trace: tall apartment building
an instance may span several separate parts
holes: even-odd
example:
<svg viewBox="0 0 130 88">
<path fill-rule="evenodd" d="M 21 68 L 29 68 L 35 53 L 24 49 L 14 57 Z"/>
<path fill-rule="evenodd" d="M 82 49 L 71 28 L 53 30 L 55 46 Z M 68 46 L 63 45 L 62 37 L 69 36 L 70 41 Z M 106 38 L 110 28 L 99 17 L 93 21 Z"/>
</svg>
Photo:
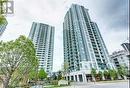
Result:
<svg viewBox="0 0 130 88">
<path fill-rule="evenodd" d="M 29 36 L 30 40 L 31 38 L 35 46 L 36 52 L 36 54 L 39 60 L 39 69 L 43 68 L 48 74 L 51 74 L 52 70 L 53 62 L 53 57 L 54 41 L 54 31 L 55 31 L 53 26 L 48 25 L 46 24 L 33 22 Z"/>
<path fill-rule="evenodd" d="M 127 56 L 127 52 L 124 50 L 119 50 L 121 51 L 116 51 L 112 53 L 113 54 L 109 56 L 111 57 L 113 64 L 114 62 L 115 67 L 118 68 L 121 66 L 126 67 L 124 68 L 129 69 L 129 58 Z"/>
<path fill-rule="evenodd" d="M 65 16 L 63 24 L 63 33 L 64 51 L 64 62 L 68 64 L 68 70 L 67 68 L 68 73 L 67 73 L 65 78 L 68 80 L 72 80 L 77 81 L 84 82 L 89 80 L 91 76 L 90 73 L 91 73 L 91 69 L 94 68 L 98 71 L 100 70 L 101 71 L 107 70 L 109 68 L 113 69 L 114 68 L 110 61 L 109 55 L 106 47 L 97 25 L 95 22 L 91 21 L 88 11 L 88 9 L 87 9 L 82 6 L 76 4 L 72 4 L 71 8 L 68 10 Z"/>
<path fill-rule="evenodd" d="M 2 36 L 2 35 L 5 30 L 8 23 L 5 19 L 5 22 L 2 24 L 0 24 L 0 36 Z"/>
</svg>

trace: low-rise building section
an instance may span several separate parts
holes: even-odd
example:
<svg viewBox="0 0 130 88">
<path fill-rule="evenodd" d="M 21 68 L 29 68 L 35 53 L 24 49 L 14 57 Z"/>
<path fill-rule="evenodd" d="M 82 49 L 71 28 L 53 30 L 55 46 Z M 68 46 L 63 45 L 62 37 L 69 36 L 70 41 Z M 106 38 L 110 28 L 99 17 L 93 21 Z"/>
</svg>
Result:
<svg viewBox="0 0 130 88">
<path fill-rule="evenodd" d="M 129 67 L 129 58 L 127 56 L 127 52 L 124 50 L 119 50 L 121 51 L 116 51 L 111 54 L 113 55 L 110 55 L 111 59 L 111 60 L 114 64 L 117 69 L 121 66 L 125 67 L 127 70 Z"/>
</svg>

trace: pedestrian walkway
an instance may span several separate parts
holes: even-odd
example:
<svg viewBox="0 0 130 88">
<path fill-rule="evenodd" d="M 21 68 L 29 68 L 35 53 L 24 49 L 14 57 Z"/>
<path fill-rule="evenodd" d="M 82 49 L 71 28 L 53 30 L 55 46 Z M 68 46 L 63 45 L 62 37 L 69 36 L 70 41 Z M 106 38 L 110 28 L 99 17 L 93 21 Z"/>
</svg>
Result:
<svg viewBox="0 0 130 88">
<path fill-rule="evenodd" d="M 72 83 L 71 86 L 63 87 L 55 87 L 58 88 L 130 88 L 128 87 L 129 83 L 128 81 L 123 81 L 125 82 L 121 81 L 123 82 L 117 82 L 113 83 L 115 82 L 111 83 L 105 83 L 101 82 L 91 83 L 93 82 L 89 83 Z"/>
<path fill-rule="evenodd" d="M 71 85 L 89 85 L 96 84 L 93 82 L 87 82 L 89 83 L 85 82 L 72 82 Z"/>
</svg>

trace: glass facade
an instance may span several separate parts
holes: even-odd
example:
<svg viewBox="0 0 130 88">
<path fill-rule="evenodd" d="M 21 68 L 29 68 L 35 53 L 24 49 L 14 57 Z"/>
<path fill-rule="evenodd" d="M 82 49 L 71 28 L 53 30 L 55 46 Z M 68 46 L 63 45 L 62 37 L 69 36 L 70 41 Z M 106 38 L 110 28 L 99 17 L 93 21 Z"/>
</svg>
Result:
<svg viewBox="0 0 130 88">
<path fill-rule="evenodd" d="M 88 11 L 88 9 L 87 9 L 82 6 L 74 4 L 72 4 L 71 8 L 68 10 L 65 16 L 63 24 L 63 33 L 64 51 L 64 62 L 67 62 L 69 66 L 69 67 L 68 71 L 70 72 L 79 71 L 83 69 L 90 70 L 91 68 L 95 68 L 98 70 L 104 70 L 109 68 L 113 68 L 113 66 L 111 64 L 108 52 L 102 37 L 100 33 L 99 29 L 96 23 L 91 21 Z M 84 64 L 84 62 L 88 63 L 90 64 Z"/>
<path fill-rule="evenodd" d="M 47 73 L 51 73 L 52 72 L 53 60 L 53 56 L 54 40 L 54 27 L 46 24 L 41 23 L 37 23 L 33 22 L 31 30 L 29 36 L 30 40 L 31 38 L 35 46 L 36 50 L 36 54 L 39 60 L 39 69 L 44 68 Z"/>
</svg>

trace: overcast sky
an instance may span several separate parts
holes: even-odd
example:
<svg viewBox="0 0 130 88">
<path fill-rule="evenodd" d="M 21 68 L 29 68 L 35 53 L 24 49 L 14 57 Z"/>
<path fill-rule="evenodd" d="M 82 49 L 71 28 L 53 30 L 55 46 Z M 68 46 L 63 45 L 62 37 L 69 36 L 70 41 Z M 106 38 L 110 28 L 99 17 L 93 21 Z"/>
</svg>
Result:
<svg viewBox="0 0 130 88">
<path fill-rule="evenodd" d="M 66 12 L 69 8 L 72 3 L 74 3 L 82 5 L 89 9 L 89 13 L 92 21 L 96 22 L 98 24 L 99 28 L 104 40 L 108 50 L 110 54 L 114 51 L 124 49 L 121 47 L 121 43 L 125 42 L 127 40 L 128 36 L 128 23 L 129 25 L 128 18 L 128 1 L 130 0 L 14 0 L 14 8 L 15 12 L 14 15 L 8 16 L 7 15 L 8 24 L 7 28 L 4 33 L 0 39 L 6 41 L 13 40 L 19 37 L 19 35 L 23 35 L 28 36 L 33 21 L 35 22 L 39 22 L 55 26 L 55 34 L 54 53 L 54 59 L 53 71 L 58 71 L 63 63 L 63 33 L 63 29 L 62 25 L 64 16 Z"/>
</svg>

